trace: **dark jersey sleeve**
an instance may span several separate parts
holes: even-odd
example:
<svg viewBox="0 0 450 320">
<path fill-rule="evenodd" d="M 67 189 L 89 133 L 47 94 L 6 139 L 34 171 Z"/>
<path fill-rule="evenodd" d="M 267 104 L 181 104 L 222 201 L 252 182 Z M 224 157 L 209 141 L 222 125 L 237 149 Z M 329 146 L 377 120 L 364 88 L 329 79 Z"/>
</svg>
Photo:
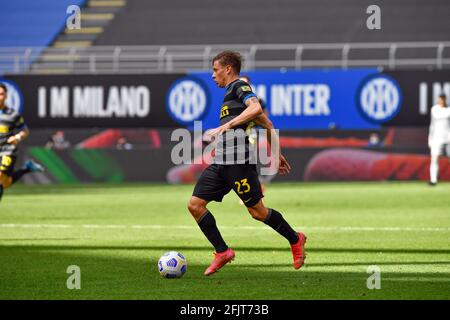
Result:
<svg viewBox="0 0 450 320">
<path fill-rule="evenodd" d="M 247 100 L 248 99 L 252 97 L 256 97 L 256 95 L 252 90 L 251 86 L 250 85 L 243 81 L 238 81 L 235 86 L 236 94 L 237 97 L 244 105 Z"/>
<path fill-rule="evenodd" d="M 14 124 L 16 130 L 18 131 L 22 130 L 26 128 L 26 125 L 24 119 L 22 115 L 18 115 L 16 120 Z"/>
</svg>

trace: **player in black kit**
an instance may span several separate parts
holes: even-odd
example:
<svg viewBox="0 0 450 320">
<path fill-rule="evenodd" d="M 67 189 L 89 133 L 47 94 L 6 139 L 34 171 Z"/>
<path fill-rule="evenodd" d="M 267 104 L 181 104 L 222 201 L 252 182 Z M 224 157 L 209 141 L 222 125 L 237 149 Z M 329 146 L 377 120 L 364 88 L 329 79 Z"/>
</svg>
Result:
<svg viewBox="0 0 450 320">
<path fill-rule="evenodd" d="M 243 139 L 236 139 L 236 135 L 228 135 L 232 130 L 245 132 L 253 122 L 266 129 L 269 144 L 272 138 L 277 138 L 273 131 L 273 125 L 263 112 L 258 98 L 253 92 L 249 84 L 239 79 L 239 75 L 241 67 L 241 57 L 239 53 L 231 51 L 224 51 L 216 56 L 213 60 L 213 79 L 218 86 L 227 89 L 220 111 L 220 127 L 212 130 L 208 133 L 217 139 L 214 163 L 205 169 L 199 179 L 194 189 L 193 194 L 188 204 L 188 209 L 197 222 L 200 228 L 215 249 L 214 260 L 204 273 L 207 276 L 214 273 L 227 263 L 234 259 L 235 255 L 234 251 L 226 245 L 217 227 L 215 219 L 212 214 L 207 208 L 207 204 L 211 201 L 221 202 L 223 197 L 232 190 L 242 199 L 252 217 L 267 224 L 290 242 L 293 258 L 294 268 L 298 269 L 304 264 L 305 256 L 304 247 L 307 237 L 301 232 L 295 232 L 279 212 L 265 206 L 262 200 L 263 196 L 255 164 L 250 163 L 249 141 L 247 136 Z M 280 152 L 278 173 L 287 174 L 290 170 L 290 165 Z"/>
<path fill-rule="evenodd" d="M 14 183 L 18 181 L 22 176 L 30 172 L 44 171 L 43 167 L 37 163 L 29 160 L 22 169 L 14 171 L 15 164 L 17 157 L 17 147 L 19 143 L 29 136 L 29 132 L 21 114 L 15 110 L 5 105 L 7 94 L 7 89 L 6 85 L 0 83 L 0 201 L 4 191 Z"/>
</svg>

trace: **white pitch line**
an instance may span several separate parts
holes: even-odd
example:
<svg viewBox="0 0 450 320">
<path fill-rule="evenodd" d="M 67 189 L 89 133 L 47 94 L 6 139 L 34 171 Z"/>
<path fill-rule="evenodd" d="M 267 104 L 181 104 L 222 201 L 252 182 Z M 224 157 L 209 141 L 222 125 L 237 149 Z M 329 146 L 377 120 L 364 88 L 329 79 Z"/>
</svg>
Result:
<svg viewBox="0 0 450 320">
<path fill-rule="evenodd" d="M 198 229 L 198 226 L 192 225 L 119 225 L 121 224 L 113 225 L 82 225 L 60 224 L 0 224 L 0 228 L 18 228 L 59 229 L 81 228 L 86 229 Z M 299 229 L 306 230 L 328 232 L 344 232 L 367 231 L 373 231 L 377 232 L 381 231 L 394 232 L 450 232 L 450 227 L 432 228 L 434 227 L 364 227 L 342 226 L 334 227 L 304 226 Z M 263 226 L 260 227 L 256 226 L 220 226 L 221 229 L 250 230 L 271 230 L 267 227 Z"/>
</svg>

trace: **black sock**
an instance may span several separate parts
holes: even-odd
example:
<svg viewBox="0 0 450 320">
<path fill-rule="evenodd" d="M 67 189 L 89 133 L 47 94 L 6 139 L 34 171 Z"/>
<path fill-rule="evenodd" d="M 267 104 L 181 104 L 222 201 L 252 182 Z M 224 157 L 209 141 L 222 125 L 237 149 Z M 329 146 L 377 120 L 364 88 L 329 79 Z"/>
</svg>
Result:
<svg viewBox="0 0 450 320">
<path fill-rule="evenodd" d="M 12 178 L 12 182 L 13 184 L 22 178 L 22 176 L 30 172 L 30 169 L 26 168 L 24 169 L 20 169 L 12 173 L 11 178 Z"/>
<path fill-rule="evenodd" d="M 3 187 L 4 186 L 0 185 L 0 201 L 3 195 Z"/>
<path fill-rule="evenodd" d="M 215 219 L 213 215 L 208 211 L 201 217 L 201 219 L 197 222 L 200 228 L 210 242 L 214 247 L 217 253 L 227 251 L 228 247 L 224 241 L 217 227 Z"/>
<path fill-rule="evenodd" d="M 268 215 L 264 223 L 271 227 L 281 235 L 287 239 L 291 245 L 297 243 L 299 239 L 297 232 L 291 228 L 291 227 L 283 217 L 280 213 L 273 209 L 269 209 Z"/>
</svg>

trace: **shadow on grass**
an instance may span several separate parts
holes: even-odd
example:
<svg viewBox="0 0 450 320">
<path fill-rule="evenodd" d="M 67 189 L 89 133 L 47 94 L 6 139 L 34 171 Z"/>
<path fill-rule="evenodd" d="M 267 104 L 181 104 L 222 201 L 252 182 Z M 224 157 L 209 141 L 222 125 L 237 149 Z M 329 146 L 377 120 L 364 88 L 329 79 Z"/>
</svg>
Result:
<svg viewBox="0 0 450 320">
<path fill-rule="evenodd" d="M 398 261 L 377 261 L 369 260 L 366 262 L 360 262 L 356 263 L 352 262 L 341 262 L 319 263 L 314 263 L 316 262 L 309 263 L 307 258 L 306 260 L 305 265 L 306 268 L 311 267 L 335 267 L 358 266 L 365 266 L 367 267 L 373 265 L 380 266 L 384 265 L 387 266 L 422 265 L 450 265 L 450 260 L 446 261 L 408 261 L 404 262 L 400 260 Z M 268 264 L 239 264 L 243 267 L 253 268 L 268 267 L 266 266 L 275 267 L 289 267 L 290 265 L 289 263 L 285 263 L 275 264 L 272 263 Z M 449 280 L 450 283 L 450 277 Z"/>
<path fill-rule="evenodd" d="M 124 253 L 123 250 L 134 250 L 135 248 L 94 247 L 109 250 L 100 254 L 92 250 L 92 247 L 36 246 L 1 246 L 0 251 L 0 276 L 1 282 L 0 299 L 182 299 L 343 299 L 449 299 L 448 282 L 442 281 L 443 274 L 421 272 L 420 274 L 402 273 L 382 274 L 387 279 L 394 274 L 396 281 L 381 282 L 383 290 L 369 290 L 366 286 L 368 274 L 357 270 L 346 272 L 327 270 L 326 266 L 351 265 L 387 264 L 386 262 L 342 263 L 311 264 L 311 266 L 325 267 L 322 271 L 313 270 L 309 271 L 307 267 L 298 271 L 293 270 L 290 264 L 269 264 L 265 265 L 241 264 L 239 260 L 226 266 L 213 276 L 204 277 L 203 272 L 210 262 L 210 258 L 199 264 L 188 263 L 188 271 L 182 279 L 161 279 L 157 270 L 157 261 L 149 255 L 139 252 Z M 66 286 L 66 281 L 70 275 L 65 272 L 70 265 L 78 265 L 81 270 L 81 290 L 69 290 Z M 255 273 L 254 267 L 260 268 Z M 152 247 L 145 250 L 156 249 Z"/>
<path fill-rule="evenodd" d="M 444 261 L 410 261 L 404 262 L 400 260 L 398 261 L 392 262 L 382 261 L 354 262 L 350 262 L 322 263 L 311 263 L 307 265 L 314 266 L 321 266 L 319 267 L 328 266 L 357 266 L 380 265 L 450 265 L 450 260 Z M 450 277 L 449 280 L 450 282 Z"/>
<path fill-rule="evenodd" d="M 389 248 L 324 248 L 311 248 L 307 247 L 306 252 L 344 253 L 410 253 L 415 254 L 450 254 L 450 249 L 431 249 Z M 168 246 L 156 246 L 152 245 L 146 246 L 85 246 L 63 245 L 7 245 L 3 247 L 22 249 L 45 250 L 76 250 L 80 249 L 95 250 L 155 250 L 168 251 Z M 243 251 L 262 252 L 266 251 L 283 252 L 290 251 L 289 247 L 258 247 L 236 246 L 232 248 L 236 251 Z M 186 251 L 190 250 L 195 251 L 213 251 L 212 247 L 204 246 L 176 246 L 176 250 L 182 251 Z M 34 239 L 0 239 L 0 241 L 25 240 L 43 240 L 38 238 Z M 68 240 L 66 239 L 47 239 L 50 240 Z M 2 246 L 0 244 L 0 251 Z"/>
<path fill-rule="evenodd" d="M 79 238 L 0 238 L 0 242 L 5 241 L 5 242 L 12 241 L 62 241 L 79 240 Z M 1 248 L 1 244 L 0 246 Z"/>
<path fill-rule="evenodd" d="M 41 185 L 37 186 L 33 185 L 18 184 L 10 189 L 4 194 L 17 195 L 58 194 L 65 194 L 63 193 L 72 194 L 76 193 L 85 194 L 97 190 L 129 189 L 172 188 L 174 187 L 165 183 L 149 183 L 145 182 L 141 183 L 137 182 L 129 183 L 118 182 L 116 183 L 110 182 L 108 183 L 96 183 L 82 184 L 76 183 L 72 184 L 48 185 Z M 183 185 L 175 187 L 185 187 Z M 187 186 L 192 188 L 194 186 Z"/>
<path fill-rule="evenodd" d="M 381 282 L 383 290 L 368 290 L 366 286 L 368 274 L 357 270 L 347 272 L 327 270 L 327 266 L 345 265 L 354 266 L 374 264 L 389 264 L 369 260 L 365 263 L 313 263 L 309 266 L 325 267 L 322 271 L 303 269 L 296 271 L 292 269 L 290 263 L 265 265 L 235 262 L 226 266 L 213 276 L 204 277 L 203 272 L 210 262 L 210 256 L 199 251 L 199 257 L 205 256 L 205 261 L 201 263 L 188 263 L 188 271 L 182 279 L 172 280 L 160 278 L 155 257 L 148 253 L 131 251 L 137 247 L 41 246 L 0 246 L 0 258 L 1 299 L 185 299 L 357 299 L 449 299 L 448 283 L 441 279 L 450 277 L 448 273 L 394 273 L 396 281 Z M 81 270 L 81 290 L 68 290 L 65 284 L 69 276 L 66 272 L 69 265 L 78 265 Z M 139 250 L 160 250 L 161 247 L 138 247 Z M 106 250 L 106 252 L 92 252 L 92 248 Z M 195 251 L 199 247 L 184 247 Z M 449 262 L 437 261 L 434 263 L 445 264 Z M 388 279 L 392 274 L 382 276 Z M 407 262 L 419 264 L 425 262 Z"/>
</svg>

